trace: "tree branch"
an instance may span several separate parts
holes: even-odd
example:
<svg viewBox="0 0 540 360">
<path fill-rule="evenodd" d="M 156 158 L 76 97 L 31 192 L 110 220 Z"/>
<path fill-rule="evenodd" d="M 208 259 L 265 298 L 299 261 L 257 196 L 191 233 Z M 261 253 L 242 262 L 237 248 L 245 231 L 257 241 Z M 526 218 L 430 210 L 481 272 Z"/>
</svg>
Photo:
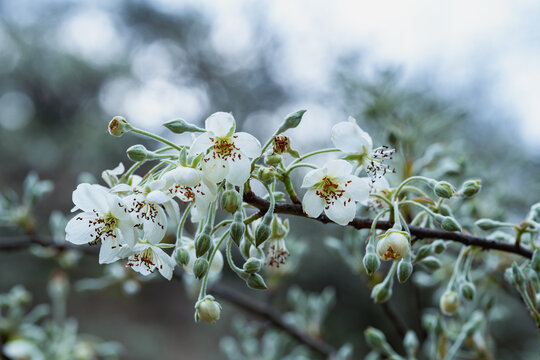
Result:
<svg viewBox="0 0 540 360">
<path fill-rule="evenodd" d="M 412 236 L 419 238 L 430 238 L 460 242 L 465 245 L 476 246 L 486 249 L 498 250 L 517 254 L 527 258 L 532 258 L 532 251 L 518 244 L 504 242 L 497 240 L 485 238 L 463 233 L 414 226 L 408 225 Z M 277 204 L 276 202 L 274 211 L 275 213 L 292 215 L 309 218 L 303 211 L 301 204 Z M 269 206 L 269 202 L 259 197 L 252 192 L 245 193 L 243 197 L 244 201 L 257 208 L 262 212 L 266 212 Z M 367 229 L 371 228 L 373 219 L 367 218 L 355 217 L 348 225 L 358 229 Z M 394 226 L 393 222 L 387 221 L 378 221 L 376 228 L 386 230 Z M 322 214 L 314 219 L 322 223 L 334 223 L 326 215 Z"/>
</svg>

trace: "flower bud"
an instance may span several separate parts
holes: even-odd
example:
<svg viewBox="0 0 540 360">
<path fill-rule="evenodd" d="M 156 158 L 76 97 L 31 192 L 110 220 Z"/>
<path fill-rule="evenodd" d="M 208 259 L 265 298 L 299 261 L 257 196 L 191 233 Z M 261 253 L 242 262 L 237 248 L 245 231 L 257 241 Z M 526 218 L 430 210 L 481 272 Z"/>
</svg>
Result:
<svg viewBox="0 0 540 360">
<path fill-rule="evenodd" d="M 114 136 L 119 137 L 128 132 L 132 130 L 133 128 L 127 121 L 124 117 L 120 116 L 115 116 L 110 122 L 108 126 L 108 130 L 110 134 Z"/>
<path fill-rule="evenodd" d="M 415 358 L 415 355 L 419 347 L 419 342 L 417 337 L 414 331 L 410 330 L 408 330 L 404 338 L 403 343 L 404 347 L 409 358 Z"/>
<path fill-rule="evenodd" d="M 181 134 L 185 132 L 205 132 L 205 130 L 198 127 L 192 124 L 186 122 L 185 120 L 181 119 L 177 119 L 164 123 L 163 126 L 164 126 L 171 131 L 176 134 Z"/>
<path fill-rule="evenodd" d="M 444 230 L 453 232 L 456 231 L 462 231 L 461 227 L 457 221 L 453 218 L 448 216 L 445 216 L 441 222 L 441 226 Z"/>
<path fill-rule="evenodd" d="M 274 180 L 275 176 L 275 172 L 273 168 L 261 167 L 259 169 L 258 176 L 259 180 L 266 184 L 271 184 Z"/>
<path fill-rule="evenodd" d="M 431 253 L 432 249 L 432 245 L 430 244 L 426 244 L 428 245 L 424 245 L 419 248 L 416 254 L 416 261 L 419 261 L 423 259 L 428 256 Z"/>
<path fill-rule="evenodd" d="M 459 306 L 459 297 L 457 293 L 456 292 L 451 290 L 448 290 L 441 296 L 440 301 L 440 308 L 443 313 L 447 315 L 451 315 L 455 313 L 457 310 Z"/>
<path fill-rule="evenodd" d="M 514 278 L 514 279 L 518 286 L 522 286 L 523 285 L 525 281 L 525 277 L 523 272 L 521 268 L 518 266 L 516 262 L 513 262 L 512 265 L 512 271 Z"/>
<path fill-rule="evenodd" d="M 437 270 L 441 265 L 441 263 L 439 259 L 433 256 L 428 256 L 421 261 L 421 264 L 425 265 L 427 268 L 433 271 L 433 270 Z"/>
<path fill-rule="evenodd" d="M 432 246 L 433 250 L 436 254 L 440 254 L 444 252 L 445 251 L 447 246 L 445 242 L 441 240 L 436 240 L 438 241 L 433 242 Z"/>
<path fill-rule="evenodd" d="M 186 265 L 189 263 L 190 259 L 189 251 L 183 247 L 177 248 L 174 254 L 174 258 L 177 264 L 181 266 Z"/>
<path fill-rule="evenodd" d="M 247 281 L 246 282 L 249 287 L 253 289 L 264 290 L 268 289 L 267 288 L 263 278 L 259 274 L 253 273 L 247 277 Z"/>
<path fill-rule="evenodd" d="M 472 282 L 468 281 L 464 281 L 460 283 L 459 290 L 463 298 L 469 301 L 473 301 L 475 294 L 475 286 Z"/>
<path fill-rule="evenodd" d="M 487 231 L 491 230 L 504 226 L 504 224 L 500 222 L 485 218 L 486 219 L 481 219 L 475 222 L 475 225 L 481 229 Z"/>
<path fill-rule="evenodd" d="M 239 194 L 235 190 L 231 189 L 224 191 L 221 198 L 221 207 L 227 211 L 228 212 L 232 214 L 236 213 L 237 210 L 239 206 L 240 201 L 239 200 Z"/>
<path fill-rule="evenodd" d="M 385 345 L 387 341 L 385 337 L 384 333 L 377 329 L 372 327 L 368 327 L 364 332 L 364 334 L 366 342 L 371 348 L 376 349 L 382 349 Z"/>
<path fill-rule="evenodd" d="M 289 129 L 297 127 L 299 125 L 306 110 L 299 110 L 299 111 L 292 113 L 288 115 L 287 116 L 276 133 L 280 134 Z"/>
<path fill-rule="evenodd" d="M 255 243 L 257 247 L 266 241 L 269 237 L 271 233 L 271 229 L 269 225 L 264 220 L 260 222 L 256 228 L 255 233 Z"/>
<path fill-rule="evenodd" d="M 380 259 L 385 261 L 391 259 L 395 260 L 399 260 L 406 256 L 409 251 L 410 246 L 409 239 L 409 235 L 405 232 L 393 230 L 388 230 L 383 236 L 383 238 L 379 240 L 377 244 L 376 251 Z"/>
<path fill-rule="evenodd" d="M 236 221 L 236 218 L 231 225 L 230 228 L 230 236 L 237 246 L 240 246 L 240 243 L 244 235 L 246 228 L 246 227 L 243 221 Z"/>
<path fill-rule="evenodd" d="M 398 264 L 397 273 L 398 281 L 401 283 L 405 283 L 403 282 L 407 281 L 411 274 L 412 274 L 413 268 L 412 264 L 410 260 L 406 258 L 402 258 Z"/>
<path fill-rule="evenodd" d="M 267 155 L 264 157 L 264 161 L 267 165 L 271 166 L 278 165 L 282 160 L 282 156 L 278 154 L 269 154 L 271 155 Z"/>
<path fill-rule="evenodd" d="M 459 191 L 463 196 L 468 198 L 473 196 L 477 194 L 481 189 L 481 181 L 479 180 L 469 180 L 464 182 L 460 190 Z"/>
<path fill-rule="evenodd" d="M 204 232 L 200 234 L 196 237 L 195 243 L 196 257 L 200 257 L 204 255 L 210 249 L 211 245 L 211 236 Z"/>
<path fill-rule="evenodd" d="M 196 311 L 195 315 L 195 319 L 197 322 L 201 320 L 205 322 L 214 323 L 219 320 L 221 311 L 221 305 L 211 296 L 209 295 L 204 298 L 196 303 L 195 307 Z"/>
<path fill-rule="evenodd" d="M 375 303 L 381 303 L 385 302 L 391 297 L 392 293 L 392 289 L 387 286 L 386 283 L 382 282 L 384 283 L 380 283 L 373 287 L 371 294 L 371 298 L 373 299 Z"/>
<path fill-rule="evenodd" d="M 433 189 L 436 195 L 442 198 L 444 198 L 448 199 L 452 197 L 454 195 L 455 191 L 454 187 L 449 183 L 444 181 L 439 181 L 441 182 L 437 182 Z"/>
<path fill-rule="evenodd" d="M 531 268 L 538 273 L 540 273 L 540 249 L 536 249 L 533 254 L 531 261 Z"/>
<path fill-rule="evenodd" d="M 367 252 L 363 259 L 363 264 L 366 271 L 368 275 L 371 275 L 380 268 L 380 260 L 378 256 L 373 252 Z"/>
<path fill-rule="evenodd" d="M 250 274 L 255 273 L 257 273 L 261 268 L 262 264 L 260 260 L 256 258 L 252 257 L 251 257 L 244 263 L 243 268 L 245 272 Z"/>
<path fill-rule="evenodd" d="M 240 242 L 239 250 L 245 258 L 249 258 L 250 256 L 250 252 L 252 245 L 250 241 L 249 241 L 244 237 Z"/>
<path fill-rule="evenodd" d="M 129 159 L 136 162 L 147 160 L 147 159 L 152 157 L 150 152 L 146 149 L 146 147 L 140 144 L 138 144 L 130 147 L 126 150 Z"/>
<path fill-rule="evenodd" d="M 207 272 L 209 267 L 209 265 L 208 261 L 204 258 L 199 258 L 195 260 L 195 261 L 193 269 L 194 276 L 198 279 L 202 279 Z"/>
</svg>

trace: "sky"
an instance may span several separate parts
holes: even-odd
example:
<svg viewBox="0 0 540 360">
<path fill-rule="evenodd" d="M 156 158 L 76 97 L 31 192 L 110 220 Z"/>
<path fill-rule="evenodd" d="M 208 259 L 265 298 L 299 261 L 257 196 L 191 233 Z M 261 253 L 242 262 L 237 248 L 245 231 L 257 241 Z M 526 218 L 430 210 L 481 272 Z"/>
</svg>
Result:
<svg viewBox="0 0 540 360">
<path fill-rule="evenodd" d="M 494 126 L 498 121 L 505 121 L 518 130 L 528 148 L 540 153 L 540 103 L 537 99 L 536 88 L 540 81 L 540 1 L 463 0 L 445 1 L 423 0 L 397 1 L 375 1 L 353 0 L 348 1 L 282 0 L 151 0 L 162 11 L 178 12 L 194 8 L 207 15 L 212 23 L 211 40 L 220 53 L 233 61 L 238 58 L 249 59 L 250 46 L 261 39 L 255 36 L 251 19 L 260 19 L 283 41 L 276 59 L 274 72 L 279 81 L 297 89 L 296 104 L 284 104 L 284 109 L 309 108 L 308 117 L 315 113 L 323 129 L 335 122 L 333 110 L 319 106 L 311 95 L 313 90 L 322 89 L 328 84 L 330 71 L 337 57 L 347 51 L 357 51 L 362 54 L 363 66 L 369 72 L 389 66 L 400 68 L 405 82 L 424 78 L 438 92 L 455 97 L 481 88 L 483 116 L 492 117 Z M 174 64 L 167 51 L 167 44 L 155 43 L 136 52 L 132 66 L 138 85 L 134 86 L 134 80 L 118 78 L 105 85 L 100 98 L 103 107 L 110 112 L 127 114 L 135 123 L 143 123 L 149 119 L 167 120 L 181 113 L 185 119 L 199 118 L 207 100 L 203 90 L 167 81 Z M 126 49 L 122 48 L 122 31 L 116 27 L 114 19 L 107 11 L 114 3 L 98 0 L 75 2 L 82 5 L 66 19 L 53 39 L 61 47 L 99 65 L 119 58 Z M 40 21 L 29 11 L 19 11 L 33 3 L 26 0 L 11 2 L 21 22 Z M 0 97 L 0 104 L 24 104 L 28 102 L 24 95 L 16 93 Z M 11 115 L 17 114 L 17 106 L 0 110 Z M 19 111 L 19 115 L 31 116 L 32 112 L 26 113 Z"/>
</svg>

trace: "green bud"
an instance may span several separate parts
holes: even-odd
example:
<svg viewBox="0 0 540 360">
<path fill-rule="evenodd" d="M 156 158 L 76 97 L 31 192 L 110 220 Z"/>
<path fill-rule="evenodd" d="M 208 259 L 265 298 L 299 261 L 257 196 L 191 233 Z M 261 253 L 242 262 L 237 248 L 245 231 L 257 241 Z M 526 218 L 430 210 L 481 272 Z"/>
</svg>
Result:
<svg viewBox="0 0 540 360">
<path fill-rule="evenodd" d="M 189 253 L 185 248 L 181 247 L 175 250 L 174 256 L 176 263 L 181 266 L 183 265 L 187 265 L 189 263 L 190 257 Z"/>
<path fill-rule="evenodd" d="M 240 245 L 239 248 L 244 258 L 249 258 L 250 256 L 250 250 L 252 245 L 245 237 L 240 241 Z"/>
<path fill-rule="evenodd" d="M 469 301 L 471 301 L 474 299 L 476 290 L 475 286 L 472 282 L 468 281 L 464 281 L 460 283 L 459 290 L 463 298 Z"/>
<path fill-rule="evenodd" d="M 207 253 L 211 246 L 211 236 L 204 232 L 197 236 L 195 243 L 196 257 L 200 257 Z"/>
<path fill-rule="evenodd" d="M 275 171 L 273 168 L 261 167 L 259 169 L 258 176 L 259 180 L 268 185 L 272 183 L 274 181 L 275 175 Z"/>
<path fill-rule="evenodd" d="M 188 166 L 188 164 L 187 160 L 188 154 L 186 146 L 183 146 L 180 152 L 179 157 L 179 162 L 181 166 L 186 167 Z"/>
<path fill-rule="evenodd" d="M 202 279 L 207 272 L 209 267 L 209 265 L 208 261 L 204 258 L 200 258 L 196 259 L 194 264 L 193 271 L 194 274 L 197 279 Z"/>
<path fill-rule="evenodd" d="M 444 204 L 441 204 L 439 208 L 439 213 L 445 216 L 452 216 L 453 218 L 453 214 L 451 209 L 448 205 Z"/>
<path fill-rule="evenodd" d="M 432 245 L 430 244 L 426 244 L 428 245 L 424 245 L 419 248 L 416 254 L 416 261 L 419 261 L 429 256 L 432 250 Z"/>
<path fill-rule="evenodd" d="M 504 277 L 506 281 L 512 285 L 516 285 L 514 274 L 511 267 L 508 267 L 504 272 Z"/>
<path fill-rule="evenodd" d="M 373 252 L 367 252 L 363 259 L 363 264 L 366 271 L 368 275 L 371 275 L 379 269 L 380 265 L 380 260 L 378 256 Z"/>
<path fill-rule="evenodd" d="M 213 296 L 207 295 L 206 297 L 196 303 L 195 308 L 196 310 L 195 315 L 195 319 L 197 322 L 201 320 L 207 322 L 211 323 L 215 323 L 220 317 L 221 309 L 221 305 L 216 301 Z"/>
<path fill-rule="evenodd" d="M 436 240 L 438 241 L 433 242 L 432 246 L 433 250 L 436 254 L 440 254 L 444 252 L 446 249 L 447 245 L 444 241 L 440 240 Z"/>
<path fill-rule="evenodd" d="M 479 180 L 469 180 L 465 182 L 464 182 L 460 190 L 459 189 L 459 193 L 468 198 L 473 196 L 477 194 L 481 189 L 481 181 Z"/>
<path fill-rule="evenodd" d="M 133 128 L 124 117 L 120 116 L 116 116 L 109 122 L 108 129 L 109 133 L 113 136 L 119 137 L 126 133 L 131 131 Z"/>
<path fill-rule="evenodd" d="M 221 207 L 231 214 L 234 214 L 237 210 L 239 206 L 240 201 L 239 200 L 239 193 L 232 189 L 223 192 L 221 199 Z"/>
<path fill-rule="evenodd" d="M 412 330 L 408 330 L 404 338 L 403 343 L 405 349 L 408 356 L 408 358 L 415 358 L 415 355 L 419 347 L 419 342 L 417 337 L 414 331 Z"/>
<path fill-rule="evenodd" d="M 243 268 L 245 272 L 250 274 L 257 273 L 261 268 L 262 264 L 261 260 L 257 259 L 258 258 L 251 257 L 244 263 Z"/>
<path fill-rule="evenodd" d="M 524 274 L 522 270 L 517 264 L 518 263 L 514 262 L 512 264 L 512 271 L 514 278 L 515 282 L 520 286 L 524 286 L 523 285 L 525 281 L 525 277 Z"/>
<path fill-rule="evenodd" d="M 531 261 L 531 268 L 538 273 L 540 273 L 540 249 L 536 249 L 533 254 Z"/>
<path fill-rule="evenodd" d="M 253 289 L 264 290 L 268 289 L 267 288 L 263 278 L 259 274 L 253 273 L 251 273 L 247 278 L 246 282 L 249 287 Z"/>
<path fill-rule="evenodd" d="M 255 231 L 255 243 L 257 247 L 261 245 L 261 244 L 268 239 L 271 233 L 271 229 L 269 225 L 264 222 L 266 221 L 261 221 L 258 225 Z"/>
<path fill-rule="evenodd" d="M 381 303 L 385 302 L 391 297 L 392 293 L 392 289 L 388 287 L 385 283 L 380 283 L 373 287 L 371 294 L 371 298 L 373 299 L 375 303 Z"/>
<path fill-rule="evenodd" d="M 147 160 L 149 157 L 152 158 L 151 153 L 146 148 L 146 147 L 140 144 L 139 144 L 131 146 L 127 150 L 127 155 L 130 160 L 137 162 Z"/>
<path fill-rule="evenodd" d="M 433 256 L 428 256 L 421 261 L 421 264 L 425 265 L 428 269 L 432 270 L 432 271 L 437 269 L 440 268 L 441 264 L 440 260 L 437 258 Z"/>
<path fill-rule="evenodd" d="M 440 301 L 440 308 L 443 313 L 447 315 L 451 315 L 455 313 L 457 310 L 459 306 L 459 297 L 457 293 L 456 292 L 451 290 L 448 290 L 441 296 Z"/>
<path fill-rule="evenodd" d="M 441 223 L 441 226 L 444 230 L 449 231 L 460 231 L 462 230 L 460 225 L 459 224 L 454 218 L 447 216 L 445 216 Z"/>
<path fill-rule="evenodd" d="M 276 134 L 280 134 L 287 130 L 292 128 L 296 128 L 299 125 L 306 110 L 299 110 L 299 111 L 289 114 L 281 125 Z"/>
<path fill-rule="evenodd" d="M 494 220 L 488 219 L 481 219 L 477 221 L 476 220 L 475 225 L 481 229 L 486 231 L 495 229 L 501 227 L 505 226 L 505 224 Z"/>
<path fill-rule="evenodd" d="M 238 221 L 234 220 L 230 227 L 230 236 L 237 246 L 240 246 L 240 243 L 243 238 L 246 228 L 246 227 L 243 221 Z"/>
<path fill-rule="evenodd" d="M 386 345 L 387 341 L 385 336 L 384 333 L 377 329 L 372 327 L 368 327 L 364 332 L 365 339 L 367 344 L 372 348 L 375 349 L 381 349 Z"/>
<path fill-rule="evenodd" d="M 455 191 L 454 187 L 449 183 L 444 181 L 439 181 L 434 187 L 434 193 L 439 197 L 448 199 L 452 197 L 454 195 Z"/>
<path fill-rule="evenodd" d="M 398 282 L 403 283 L 408 280 L 408 279 L 411 275 L 413 271 L 413 267 L 411 262 L 409 259 L 403 258 L 403 259 L 399 261 L 398 266 L 397 272 Z"/>
<path fill-rule="evenodd" d="M 198 127 L 192 124 L 186 122 L 185 120 L 181 119 L 177 119 L 164 123 L 163 126 L 164 126 L 171 131 L 176 134 L 181 134 L 185 132 L 205 132 L 205 130 Z"/>
<path fill-rule="evenodd" d="M 272 166 L 278 165 L 282 160 L 282 156 L 278 154 L 269 154 L 271 155 L 267 155 L 264 157 L 264 161 L 267 165 Z"/>
</svg>

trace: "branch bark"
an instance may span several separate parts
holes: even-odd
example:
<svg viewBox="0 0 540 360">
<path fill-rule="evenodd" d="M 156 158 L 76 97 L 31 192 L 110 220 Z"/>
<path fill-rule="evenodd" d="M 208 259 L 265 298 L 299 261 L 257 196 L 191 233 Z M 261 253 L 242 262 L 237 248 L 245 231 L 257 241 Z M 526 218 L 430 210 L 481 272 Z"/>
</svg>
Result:
<svg viewBox="0 0 540 360">
<path fill-rule="evenodd" d="M 497 240 L 485 238 L 463 233 L 413 226 L 409 226 L 411 234 L 417 238 L 429 238 L 460 242 L 465 245 L 476 246 L 487 249 L 503 251 L 520 255 L 527 258 L 532 258 L 532 251 L 518 244 L 504 242 Z M 275 204 L 274 213 L 292 215 L 302 217 L 309 218 L 303 211 L 301 204 Z M 251 192 L 244 194 L 244 201 L 257 208 L 263 213 L 267 211 L 270 203 Z M 369 218 L 356 217 L 347 225 L 359 229 L 367 229 L 371 228 L 373 220 Z M 393 222 L 387 221 L 378 221 L 376 228 L 386 230 L 394 226 Z M 322 223 L 334 223 L 326 215 L 322 214 L 314 219 Z"/>
</svg>

